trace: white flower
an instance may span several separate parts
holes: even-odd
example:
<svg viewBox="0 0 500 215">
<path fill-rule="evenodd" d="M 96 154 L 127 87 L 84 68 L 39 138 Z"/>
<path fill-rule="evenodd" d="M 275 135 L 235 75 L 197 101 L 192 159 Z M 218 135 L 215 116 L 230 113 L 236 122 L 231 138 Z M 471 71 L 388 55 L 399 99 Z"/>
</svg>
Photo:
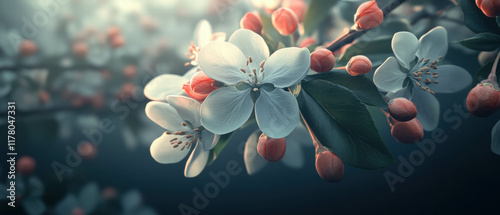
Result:
<svg viewBox="0 0 500 215">
<path fill-rule="evenodd" d="M 187 83 L 190 79 L 199 69 L 196 67 L 189 70 L 185 75 L 181 76 L 173 74 L 163 74 L 158 76 L 154 78 L 145 86 L 144 91 L 144 95 L 151 100 L 158 101 L 166 101 L 166 97 L 170 95 L 184 95 L 183 84 Z"/>
<path fill-rule="evenodd" d="M 299 123 L 297 127 L 293 130 L 291 134 L 285 137 L 286 147 L 285 155 L 281 160 L 287 167 L 298 169 L 303 167 L 305 162 L 302 148 L 305 146 L 313 146 L 311 138 L 307 130 L 303 125 Z M 245 145 L 244 154 L 244 160 L 246 169 L 248 174 L 252 175 L 258 172 L 269 162 L 260 156 L 257 151 L 258 139 L 260 135 L 260 131 L 256 131 L 249 137 Z"/>
<path fill-rule="evenodd" d="M 399 32 L 395 34 L 392 40 L 392 47 L 395 57 L 389 57 L 375 72 L 373 79 L 376 86 L 383 91 L 390 92 L 387 96 L 393 98 L 402 96 L 410 99 L 416 105 L 418 112 L 417 118 L 421 123 L 425 130 L 432 130 L 436 128 L 439 122 L 440 108 L 439 101 L 432 95 L 435 93 L 451 93 L 459 91 L 471 84 L 472 78 L 470 74 L 464 69 L 458 66 L 452 65 L 437 65 L 440 60 L 446 55 L 448 48 L 447 31 L 442 27 L 436 27 L 425 34 L 418 40 L 415 35 L 409 32 Z"/>
<path fill-rule="evenodd" d="M 196 101 L 190 98 L 182 96 L 168 96 L 166 100 L 168 103 L 154 101 L 150 102 L 146 105 L 146 114 L 150 119 L 165 129 L 167 131 L 161 136 L 154 140 L 150 148 L 151 155 L 157 162 L 165 164 L 170 163 L 176 163 L 184 159 L 190 150 L 194 148 L 186 164 L 184 175 L 187 177 L 194 177 L 200 174 L 207 162 L 209 154 L 209 150 L 213 148 L 218 142 L 219 136 L 203 128 L 200 122 L 200 104 Z"/>
<path fill-rule="evenodd" d="M 211 78 L 231 86 L 220 88 L 212 92 L 204 101 L 201 108 L 202 123 L 205 128 L 217 134 L 224 134 L 235 130 L 244 124 L 249 119 L 255 106 L 255 114 L 260 130 L 271 138 L 279 138 L 287 136 L 299 122 L 299 109 L 295 97 L 290 93 L 282 89 L 296 84 L 306 76 L 310 66 L 310 52 L 305 48 L 282 48 L 269 57 L 269 49 L 261 36 L 249 30 L 241 29 L 234 32 L 228 42 L 212 42 L 202 49 L 198 56 L 199 67 Z"/>
</svg>

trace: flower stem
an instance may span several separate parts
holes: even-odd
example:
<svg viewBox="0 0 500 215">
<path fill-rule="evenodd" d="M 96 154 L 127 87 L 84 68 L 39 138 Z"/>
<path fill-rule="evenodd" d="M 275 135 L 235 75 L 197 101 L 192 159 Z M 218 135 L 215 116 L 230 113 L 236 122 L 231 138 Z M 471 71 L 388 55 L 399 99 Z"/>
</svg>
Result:
<svg viewBox="0 0 500 215">
<path fill-rule="evenodd" d="M 500 51 L 497 55 L 497 56 L 493 65 L 490 73 L 487 80 L 493 83 L 497 83 L 497 78 L 496 73 L 498 65 L 498 64 L 500 57 Z"/>
</svg>

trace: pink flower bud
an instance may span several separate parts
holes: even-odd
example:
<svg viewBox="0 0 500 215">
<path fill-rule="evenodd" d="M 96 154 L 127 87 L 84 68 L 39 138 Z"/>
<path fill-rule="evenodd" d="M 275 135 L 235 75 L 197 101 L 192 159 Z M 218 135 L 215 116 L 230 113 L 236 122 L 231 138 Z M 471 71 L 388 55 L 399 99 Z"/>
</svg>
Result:
<svg viewBox="0 0 500 215">
<path fill-rule="evenodd" d="M 82 57 L 86 56 L 88 52 L 88 47 L 86 43 L 84 42 L 75 42 L 73 45 L 72 50 L 74 55 L 81 58 Z"/>
<path fill-rule="evenodd" d="M 317 43 L 317 42 L 314 38 L 310 37 L 308 37 L 304 39 L 300 42 L 299 47 L 300 48 L 306 48 L 313 45 Z"/>
<path fill-rule="evenodd" d="M 396 99 L 392 99 L 389 103 L 389 110 L 391 117 L 398 121 L 407 121 L 411 120 L 416 117 L 417 113 L 417 110 L 415 106 L 412 102 L 405 98 L 394 98 Z"/>
<path fill-rule="evenodd" d="M 207 93 L 206 95 L 195 93 L 190 86 L 190 81 L 189 81 L 185 84 L 184 84 L 182 88 L 187 95 L 191 98 L 194 99 L 199 102 L 202 103 L 204 100 L 208 95 Z"/>
<path fill-rule="evenodd" d="M 79 144 L 77 150 L 79 155 L 86 159 L 92 159 L 96 156 L 97 152 L 97 149 L 95 145 L 89 142 L 83 142 Z"/>
<path fill-rule="evenodd" d="M 285 36 L 289 35 L 293 33 L 297 30 L 298 26 L 298 19 L 296 15 L 291 9 L 287 8 L 279 8 L 279 9 L 273 12 L 272 15 L 272 23 L 275 29 L 281 34 Z"/>
<path fill-rule="evenodd" d="M 25 175 L 29 174 L 33 172 L 36 166 L 36 162 L 32 157 L 28 156 L 21 156 L 17 162 L 16 167 L 19 173 L 23 175 Z"/>
<path fill-rule="evenodd" d="M 137 67 L 134 65 L 128 65 L 124 67 L 122 73 L 123 71 L 123 74 L 126 78 L 131 79 L 135 77 L 136 75 L 137 77 Z"/>
<path fill-rule="evenodd" d="M 500 1 L 496 0 L 476 0 L 476 4 L 482 11 L 485 15 L 489 17 L 493 17 L 500 16 Z"/>
<path fill-rule="evenodd" d="M 319 49 L 311 53 L 311 69 L 319 73 L 327 72 L 331 70 L 334 66 L 335 64 L 335 59 L 332 52 L 326 49 Z"/>
<path fill-rule="evenodd" d="M 267 137 L 265 134 L 261 134 L 257 147 L 257 150 L 260 155 L 266 160 L 270 162 L 274 162 L 278 161 L 282 159 L 285 153 L 286 149 L 286 145 L 285 138 L 280 138 L 276 139 Z"/>
<path fill-rule="evenodd" d="M 258 34 L 261 34 L 262 28 L 262 22 L 259 15 L 256 13 L 252 12 L 248 12 L 241 18 L 240 23 L 240 28 L 243 29 L 247 29 L 252 31 Z"/>
<path fill-rule="evenodd" d="M 498 85 L 487 83 L 480 83 L 470 91 L 467 97 L 466 101 L 466 105 L 469 112 L 474 115 L 481 117 L 485 117 L 489 116 L 497 111 L 500 107 L 500 90 L 498 89 Z"/>
<path fill-rule="evenodd" d="M 350 75 L 355 76 L 365 74 L 371 71 L 372 67 L 372 63 L 371 63 L 370 59 L 365 56 L 361 55 L 357 55 L 357 56 L 352 57 L 346 66 L 347 71 Z"/>
<path fill-rule="evenodd" d="M 342 179 L 344 172 L 344 166 L 342 160 L 337 156 L 333 153 L 329 151 L 324 151 L 316 155 L 316 159 L 315 163 L 316 169 L 318 173 L 321 178 L 328 182 L 338 182 Z"/>
<path fill-rule="evenodd" d="M 356 13 L 354 17 L 354 20 L 358 28 L 363 30 L 370 29 L 376 27 L 383 22 L 384 15 L 382 11 L 378 6 L 376 2 L 377 1 L 372 0 L 364 3 L 359 6 Z"/>
<path fill-rule="evenodd" d="M 36 44 L 34 41 L 30 40 L 25 40 L 20 44 L 19 48 L 19 52 L 24 56 L 30 56 L 36 53 L 38 49 Z"/>
<path fill-rule="evenodd" d="M 302 0 L 284 0 L 282 3 L 282 7 L 291 9 L 296 15 L 298 19 L 299 22 L 303 22 L 302 21 L 307 11 L 307 4 Z"/>
<path fill-rule="evenodd" d="M 399 142 L 407 144 L 411 144 L 419 142 L 423 139 L 424 135 L 423 128 L 420 122 L 415 118 L 413 119 L 405 122 L 401 122 L 394 120 L 393 119 L 394 123 L 392 126 L 391 131 L 391 135 Z"/>
<path fill-rule="evenodd" d="M 203 95 L 207 95 L 218 88 L 218 87 L 213 86 L 214 84 L 214 80 L 207 76 L 204 72 L 200 71 L 193 75 L 190 82 L 190 86 L 194 93 L 200 94 Z"/>
</svg>

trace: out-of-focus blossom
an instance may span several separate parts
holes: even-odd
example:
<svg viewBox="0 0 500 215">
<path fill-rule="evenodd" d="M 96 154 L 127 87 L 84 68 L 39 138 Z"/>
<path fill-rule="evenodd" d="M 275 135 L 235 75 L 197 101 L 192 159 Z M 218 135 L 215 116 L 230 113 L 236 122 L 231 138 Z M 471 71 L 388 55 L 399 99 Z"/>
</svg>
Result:
<svg viewBox="0 0 500 215">
<path fill-rule="evenodd" d="M 67 194 L 59 203 L 58 202 L 54 208 L 55 214 L 60 215 L 67 215 L 75 213 L 79 213 L 83 212 L 85 214 L 92 214 L 97 207 L 100 200 L 100 194 L 98 185 L 94 182 L 92 182 L 87 184 L 81 188 L 78 194 L 72 193 Z"/>
</svg>

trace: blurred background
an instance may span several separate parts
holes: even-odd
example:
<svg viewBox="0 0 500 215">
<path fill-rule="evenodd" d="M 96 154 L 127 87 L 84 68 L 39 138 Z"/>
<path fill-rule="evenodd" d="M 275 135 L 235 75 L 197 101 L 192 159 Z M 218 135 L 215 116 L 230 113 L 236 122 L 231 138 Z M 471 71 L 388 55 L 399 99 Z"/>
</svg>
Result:
<svg viewBox="0 0 500 215">
<path fill-rule="evenodd" d="M 30 156 L 22 162 L 28 167 L 37 166 L 29 173 L 16 178 L 16 208 L 7 207 L 6 179 L 9 163 L 0 162 L 1 214 L 271 214 L 420 213 L 490 212 L 496 210 L 500 197 L 500 157 L 491 152 L 491 129 L 500 118 L 500 112 L 484 119 L 471 116 L 465 107 L 465 99 L 470 88 L 454 94 L 436 95 L 441 105 L 441 120 L 438 128 L 443 130 L 447 138 L 443 143 L 436 143 L 434 152 L 425 156 L 418 166 L 401 167 L 422 146 L 400 144 L 393 139 L 384 115 L 378 111 L 373 111 L 373 116 L 382 138 L 396 159 L 394 166 L 376 170 L 364 170 L 346 166 L 344 177 L 340 183 L 327 183 L 317 175 L 312 144 L 301 148 L 304 159 L 300 165 L 293 169 L 280 162 L 267 164 L 259 173 L 248 176 L 243 158 L 243 148 L 248 137 L 257 127 L 251 126 L 238 131 L 218 158 L 196 178 L 184 178 L 184 163 L 165 165 L 155 162 L 150 155 L 149 146 L 164 130 L 146 117 L 144 107 L 149 100 L 143 96 L 143 88 L 153 78 L 162 74 L 184 74 L 193 67 L 187 55 L 192 41 L 196 40 L 196 26 L 202 20 L 209 21 L 213 32 L 224 32 L 227 39 L 240 25 L 240 19 L 246 12 L 255 11 L 267 12 L 280 7 L 281 1 L 247 0 L 68 0 L 14 1 L 0 0 L 0 104 L 5 105 L 0 114 L 2 131 L 7 130 L 7 102 L 16 101 L 16 150 L 19 157 Z M 474 35 L 462 23 L 461 11 L 448 0 L 436 1 L 412 1 L 399 7 L 391 16 L 414 21 L 408 22 L 411 31 L 419 36 L 440 24 L 448 30 L 450 46 L 446 61 L 467 69 L 472 75 L 480 68 L 479 53 L 457 46 L 456 41 Z M 319 44 L 331 42 L 353 24 L 353 15 L 362 1 L 339 1 L 331 9 L 314 35 Z M 236 173 L 230 176 L 225 186 L 213 186 L 217 181 L 211 175 L 226 171 L 228 164 L 236 166 Z M 403 179 L 391 189 L 386 178 L 389 171 Z M 414 20 L 411 15 L 423 10 L 432 15 Z M 425 139 L 432 141 L 432 132 L 426 132 Z M 7 151 L 7 142 L 2 147 L 2 159 Z M 382 8 L 389 1 L 377 1 Z M 3 131 L 2 138 L 7 139 Z"/>
</svg>

